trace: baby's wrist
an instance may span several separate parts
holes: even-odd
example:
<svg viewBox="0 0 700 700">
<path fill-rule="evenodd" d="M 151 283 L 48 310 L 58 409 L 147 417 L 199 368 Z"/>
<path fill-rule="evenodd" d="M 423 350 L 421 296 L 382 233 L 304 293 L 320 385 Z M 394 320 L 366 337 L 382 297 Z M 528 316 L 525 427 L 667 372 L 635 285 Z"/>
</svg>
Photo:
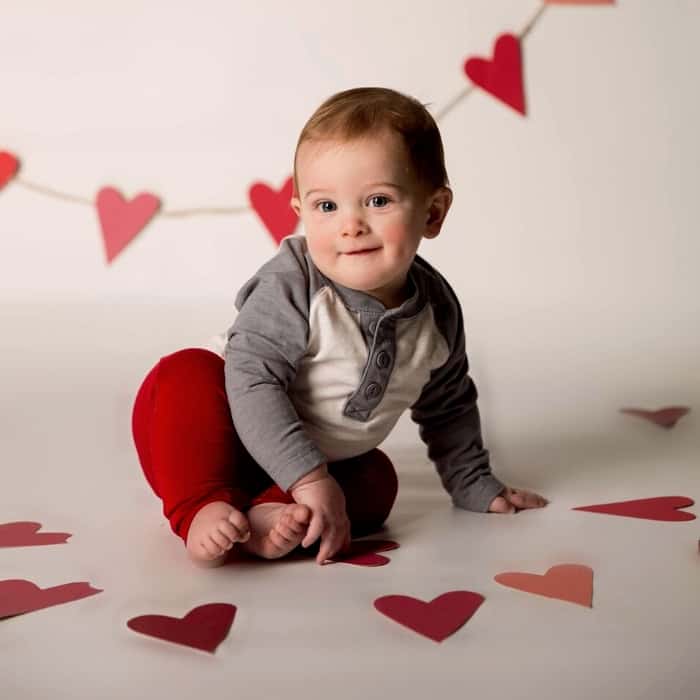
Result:
<svg viewBox="0 0 700 700">
<path fill-rule="evenodd" d="M 303 476 L 295 482 L 292 485 L 289 489 L 290 492 L 297 488 L 306 484 L 321 480 L 329 477 L 327 463 L 323 463 Z"/>
</svg>

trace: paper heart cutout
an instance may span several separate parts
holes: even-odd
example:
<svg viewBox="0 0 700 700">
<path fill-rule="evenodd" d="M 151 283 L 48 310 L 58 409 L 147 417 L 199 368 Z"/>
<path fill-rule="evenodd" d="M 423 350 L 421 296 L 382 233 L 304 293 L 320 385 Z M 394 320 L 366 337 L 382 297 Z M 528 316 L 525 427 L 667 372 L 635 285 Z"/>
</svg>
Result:
<svg viewBox="0 0 700 700">
<path fill-rule="evenodd" d="M 587 566 L 575 564 L 562 564 L 550 568 L 544 575 L 516 572 L 509 572 L 498 574 L 494 578 L 497 582 L 505 586 L 531 593 L 578 604 L 588 607 L 592 607 L 593 584 L 593 570 Z"/>
<path fill-rule="evenodd" d="M 39 522 L 13 522 L 11 523 L 0 524 L 0 547 L 12 547 L 46 545 L 57 544 L 65 544 L 67 539 L 72 535 L 68 533 L 41 533 L 37 532 L 43 527 Z"/>
<path fill-rule="evenodd" d="M 103 592 L 102 589 L 93 588 L 86 582 L 74 582 L 44 589 L 27 580 L 5 580 L 0 582 L 0 618 L 8 617 L 82 599 Z"/>
<path fill-rule="evenodd" d="M 520 113 L 525 115 L 525 101 L 522 72 L 522 62 L 520 42 L 518 37 L 512 34 L 502 34 L 496 41 L 494 47 L 494 56 L 492 60 L 476 57 L 470 58 L 465 61 L 464 70 L 467 76 L 477 85 Z"/>
<path fill-rule="evenodd" d="M 620 412 L 626 414 L 643 418 L 661 427 L 668 429 L 674 427 L 678 420 L 690 412 L 690 408 L 683 406 L 669 406 L 654 411 L 636 408 L 626 408 L 620 409 Z"/>
<path fill-rule="evenodd" d="M 0 189 L 2 189 L 16 174 L 19 168 L 19 161 L 13 154 L 4 151 L 0 151 Z"/>
<path fill-rule="evenodd" d="M 293 192 L 293 178 L 289 176 L 281 190 L 277 191 L 271 188 L 266 184 L 261 182 L 255 183 L 249 188 L 249 197 L 252 207 L 275 240 L 279 244 L 283 238 L 293 233 L 298 223 L 297 213 L 292 208 L 290 202 Z"/>
<path fill-rule="evenodd" d="M 393 541 L 385 540 L 362 540 L 351 542 L 349 551 L 332 559 L 333 563 L 343 563 L 361 566 L 376 567 L 388 564 L 391 560 L 375 553 L 379 552 L 393 550 L 399 548 L 399 544 Z"/>
<path fill-rule="evenodd" d="M 182 618 L 177 618 L 161 615 L 144 615 L 130 619 L 126 624 L 130 629 L 145 635 L 155 637 L 170 642 L 199 649 L 213 654 L 219 645 L 226 637 L 233 623 L 237 609 L 235 605 L 223 603 L 212 603 L 196 607 L 190 611 Z"/>
<path fill-rule="evenodd" d="M 96 205 L 100 222 L 107 260 L 109 264 L 135 237 L 146 225 L 158 211 L 161 205 L 159 198 L 149 193 L 141 193 L 129 201 L 124 198 L 119 191 L 111 187 L 105 187 L 99 190 L 96 199 Z"/>
<path fill-rule="evenodd" d="M 679 496 L 667 496 L 608 503 L 572 508 L 577 510 L 660 521 L 687 521 L 697 518 L 694 514 L 677 510 L 677 509 L 692 506 L 695 502 L 690 498 Z"/>
<path fill-rule="evenodd" d="M 484 601 L 484 596 L 470 591 L 452 591 L 443 594 L 428 602 L 408 596 L 400 595 L 390 595 L 377 598 L 374 602 L 375 609 L 382 614 L 412 630 L 437 642 L 441 642 L 460 628 L 469 620 Z"/>
</svg>

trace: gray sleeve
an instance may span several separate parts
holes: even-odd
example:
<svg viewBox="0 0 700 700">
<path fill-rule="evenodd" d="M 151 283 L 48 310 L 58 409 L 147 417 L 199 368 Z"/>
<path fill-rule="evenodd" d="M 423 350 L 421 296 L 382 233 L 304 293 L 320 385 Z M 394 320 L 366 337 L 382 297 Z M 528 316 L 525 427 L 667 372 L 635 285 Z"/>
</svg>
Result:
<svg viewBox="0 0 700 700">
<path fill-rule="evenodd" d="M 226 390 L 234 425 L 244 445 L 254 459 L 282 489 L 286 490 L 298 479 L 325 461 L 326 457 L 306 435 L 298 415 L 286 391 L 295 376 L 297 363 L 306 350 L 308 333 L 308 286 L 302 269 L 263 270 L 251 279 L 240 291 L 236 301 L 239 313 L 230 331 L 224 357 Z"/>
<path fill-rule="evenodd" d="M 506 487 L 491 472 L 488 453 L 483 444 L 477 400 L 477 389 L 468 372 L 469 368 L 466 352 L 462 313 L 455 295 L 448 286 L 448 294 L 444 304 L 440 304 L 436 313 L 436 323 L 449 344 L 450 354 L 446 363 L 432 373 L 419 398 L 411 408 L 411 418 L 419 424 L 419 435 L 428 448 L 428 456 L 435 465 L 444 487 L 451 496 L 454 505 L 469 510 L 486 512 L 492 500 Z"/>
</svg>

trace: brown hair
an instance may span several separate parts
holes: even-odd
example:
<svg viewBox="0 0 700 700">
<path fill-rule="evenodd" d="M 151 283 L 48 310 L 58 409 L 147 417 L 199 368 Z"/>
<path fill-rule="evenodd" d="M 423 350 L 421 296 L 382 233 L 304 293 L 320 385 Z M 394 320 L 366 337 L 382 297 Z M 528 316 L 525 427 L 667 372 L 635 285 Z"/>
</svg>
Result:
<svg viewBox="0 0 700 700">
<path fill-rule="evenodd" d="M 423 104 L 414 98 L 387 88 L 375 87 L 360 87 L 336 93 L 321 104 L 305 124 L 298 139 L 294 157 L 294 189 L 297 194 L 296 164 L 299 147 L 306 141 L 327 138 L 355 139 L 384 128 L 398 133 L 402 138 L 415 174 L 419 182 L 434 190 L 449 184 L 444 162 L 444 152 L 440 133 L 435 121 Z"/>
</svg>

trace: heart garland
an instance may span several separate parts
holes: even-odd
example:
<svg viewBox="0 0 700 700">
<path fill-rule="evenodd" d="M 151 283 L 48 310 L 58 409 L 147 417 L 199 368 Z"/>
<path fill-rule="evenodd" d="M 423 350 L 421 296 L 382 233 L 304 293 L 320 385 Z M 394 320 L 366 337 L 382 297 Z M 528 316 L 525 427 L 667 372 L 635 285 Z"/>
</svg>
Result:
<svg viewBox="0 0 700 700">
<path fill-rule="evenodd" d="M 99 190 L 96 199 L 96 206 L 100 223 L 107 260 L 109 264 L 126 247 L 154 216 L 160 207 L 160 200 L 155 195 L 148 193 L 141 193 L 128 202 L 119 191 L 111 187 L 105 187 Z"/>
<path fill-rule="evenodd" d="M 283 238 L 293 233 L 298 223 L 298 216 L 291 206 L 290 202 L 293 192 L 293 179 L 290 175 L 280 190 L 275 190 L 263 182 L 254 183 L 249 190 L 249 199 L 252 207 L 275 241 L 279 244 Z"/>
<path fill-rule="evenodd" d="M 2 189 L 16 174 L 19 168 L 19 161 L 13 154 L 4 151 L 0 151 L 0 189 Z"/>
<path fill-rule="evenodd" d="M 509 106 L 521 114 L 525 115 L 525 101 L 522 70 L 522 62 L 520 41 L 518 37 L 512 34 L 503 34 L 495 41 L 493 59 L 488 59 L 477 57 L 467 59 L 464 65 L 464 71 L 473 83 Z"/>
</svg>

